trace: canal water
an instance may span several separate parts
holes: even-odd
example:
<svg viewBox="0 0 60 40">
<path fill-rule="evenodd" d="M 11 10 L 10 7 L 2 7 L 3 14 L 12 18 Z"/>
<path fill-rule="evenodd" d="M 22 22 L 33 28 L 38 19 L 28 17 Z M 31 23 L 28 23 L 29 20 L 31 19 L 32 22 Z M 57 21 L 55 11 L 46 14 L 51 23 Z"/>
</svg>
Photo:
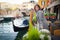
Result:
<svg viewBox="0 0 60 40">
<path fill-rule="evenodd" d="M 8 18 L 9 19 L 4 18 L 6 19 L 0 22 L 0 40 L 22 40 L 23 35 L 28 31 L 26 30 L 24 30 L 24 29 L 17 32 L 14 32 L 14 28 L 13 25 L 12 20 Z M 20 19 L 20 21 L 21 21 L 21 20 Z M 19 22 L 19 24 L 20 24 L 20 23 Z"/>
<path fill-rule="evenodd" d="M 0 40 L 15 40 L 16 36 L 17 36 L 18 32 L 14 32 L 13 28 L 12 21 L 6 22 L 5 20 L 4 22 L 0 22 Z"/>
</svg>

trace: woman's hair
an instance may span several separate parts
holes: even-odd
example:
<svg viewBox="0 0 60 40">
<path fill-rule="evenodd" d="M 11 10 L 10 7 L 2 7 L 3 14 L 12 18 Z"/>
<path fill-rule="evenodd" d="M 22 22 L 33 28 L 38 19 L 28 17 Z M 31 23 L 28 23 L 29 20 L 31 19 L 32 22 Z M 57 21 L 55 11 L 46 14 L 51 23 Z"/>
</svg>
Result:
<svg viewBox="0 0 60 40">
<path fill-rule="evenodd" d="M 41 8 L 37 3 L 34 7 L 35 12 L 36 10 L 36 6 L 38 6 L 40 11 L 41 9 Z"/>
</svg>

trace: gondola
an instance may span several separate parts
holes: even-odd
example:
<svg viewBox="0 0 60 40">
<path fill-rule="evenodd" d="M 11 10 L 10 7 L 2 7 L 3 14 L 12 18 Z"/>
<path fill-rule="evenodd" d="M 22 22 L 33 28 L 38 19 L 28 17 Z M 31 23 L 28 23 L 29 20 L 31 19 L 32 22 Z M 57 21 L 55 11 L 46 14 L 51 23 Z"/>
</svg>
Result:
<svg viewBox="0 0 60 40">
<path fill-rule="evenodd" d="M 0 23 L 5 19 L 0 17 Z"/>
<path fill-rule="evenodd" d="M 22 24 L 18 26 L 18 24 L 17 25 L 14 23 L 14 21 L 16 22 L 17 20 L 16 19 L 11 22 L 13 23 L 13 28 L 15 32 L 24 31 L 24 30 L 28 30 L 29 27 L 29 25 L 28 25 L 28 20 L 27 19 L 20 20 L 19 24 Z M 21 21 L 22 21 L 22 22 Z M 21 23 L 20 23 L 21 22 Z"/>
</svg>

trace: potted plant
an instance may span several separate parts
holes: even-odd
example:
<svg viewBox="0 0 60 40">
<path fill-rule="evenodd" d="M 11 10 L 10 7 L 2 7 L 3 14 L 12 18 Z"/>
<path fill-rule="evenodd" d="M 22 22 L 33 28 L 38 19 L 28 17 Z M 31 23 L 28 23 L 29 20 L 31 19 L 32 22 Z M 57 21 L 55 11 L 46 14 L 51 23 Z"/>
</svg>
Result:
<svg viewBox="0 0 60 40">
<path fill-rule="evenodd" d="M 45 18 L 48 19 L 49 19 L 49 13 L 47 12 L 45 13 L 44 14 Z"/>
<path fill-rule="evenodd" d="M 50 13 L 49 17 L 50 15 L 49 19 L 50 17 L 50 21 L 53 23 L 55 20 L 56 22 L 56 13 Z"/>
<path fill-rule="evenodd" d="M 30 23 L 29 27 L 30 25 L 30 28 L 26 34 L 24 35 L 22 39 L 25 40 L 51 40 L 50 33 L 47 29 L 41 29 L 39 32 L 37 28 L 36 28 Z"/>
<path fill-rule="evenodd" d="M 51 19 L 55 19 L 56 17 L 56 13 L 51 13 L 50 16 Z"/>
</svg>

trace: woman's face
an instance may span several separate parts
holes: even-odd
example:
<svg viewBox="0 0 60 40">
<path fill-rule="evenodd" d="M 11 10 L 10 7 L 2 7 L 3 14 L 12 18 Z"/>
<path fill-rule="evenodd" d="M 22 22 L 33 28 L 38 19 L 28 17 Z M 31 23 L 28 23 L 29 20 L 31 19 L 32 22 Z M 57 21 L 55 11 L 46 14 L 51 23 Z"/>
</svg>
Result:
<svg viewBox="0 0 60 40">
<path fill-rule="evenodd" d="M 35 10 L 38 11 L 39 9 L 39 7 L 37 6 L 35 6 Z"/>
</svg>

